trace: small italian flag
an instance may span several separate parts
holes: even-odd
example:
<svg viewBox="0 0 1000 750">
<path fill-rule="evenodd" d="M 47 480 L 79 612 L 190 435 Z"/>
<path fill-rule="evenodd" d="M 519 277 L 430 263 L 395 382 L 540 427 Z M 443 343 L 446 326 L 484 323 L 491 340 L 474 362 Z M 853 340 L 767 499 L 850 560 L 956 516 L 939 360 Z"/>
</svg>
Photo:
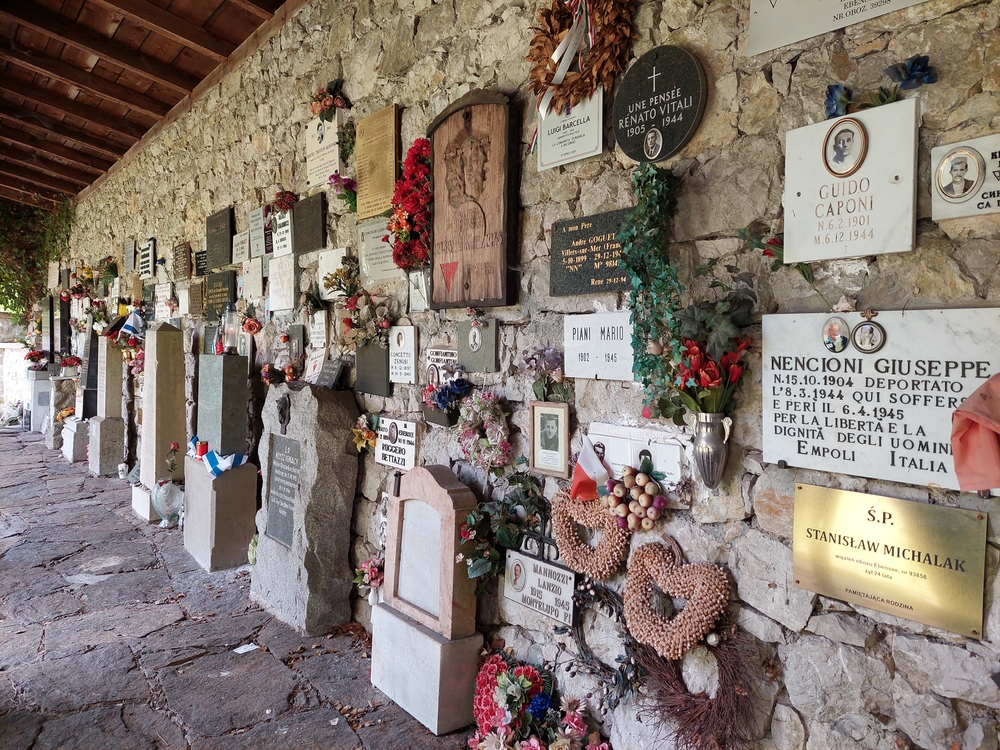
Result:
<svg viewBox="0 0 1000 750">
<path fill-rule="evenodd" d="M 598 487 L 605 484 L 610 477 L 610 472 L 602 460 L 597 454 L 589 437 L 584 436 L 582 448 L 579 455 L 578 461 L 574 469 L 570 495 L 572 499 L 591 501 L 599 499 Z"/>
</svg>

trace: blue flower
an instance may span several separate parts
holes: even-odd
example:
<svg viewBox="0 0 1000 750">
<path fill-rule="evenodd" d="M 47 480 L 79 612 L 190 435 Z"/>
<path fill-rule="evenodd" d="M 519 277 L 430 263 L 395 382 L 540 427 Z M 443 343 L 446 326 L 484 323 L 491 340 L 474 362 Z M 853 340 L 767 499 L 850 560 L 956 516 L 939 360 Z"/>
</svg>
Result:
<svg viewBox="0 0 1000 750">
<path fill-rule="evenodd" d="M 551 696 L 543 692 L 533 698 L 528 707 L 528 711 L 536 721 L 542 721 L 551 704 Z"/>
<path fill-rule="evenodd" d="M 454 401 L 458 400 L 467 395 L 472 388 L 472 383 L 464 378 L 456 378 L 442 385 L 435 392 L 433 398 L 437 408 L 444 411 L 450 408 Z"/>
<path fill-rule="evenodd" d="M 852 96 L 852 91 L 842 84 L 828 86 L 825 104 L 826 117 L 829 119 L 846 114 L 847 108 L 850 103 Z"/>
<path fill-rule="evenodd" d="M 937 73 L 935 68 L 929 65 L 929 55 L 915 55 L 900 63 L 887 67 L 885 72 L 893 82 L 900 84 L 900 88 L 904 90 L 914 89 L 926 84 L 931 84 L 937 82 Z"/>
</svg>

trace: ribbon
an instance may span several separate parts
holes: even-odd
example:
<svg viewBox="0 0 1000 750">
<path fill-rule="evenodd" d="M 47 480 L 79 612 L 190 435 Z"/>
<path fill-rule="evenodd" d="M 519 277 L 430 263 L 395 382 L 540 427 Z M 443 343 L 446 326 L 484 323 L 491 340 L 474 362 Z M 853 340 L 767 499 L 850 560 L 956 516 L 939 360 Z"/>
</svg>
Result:
<svg viewBox="0 0 1000 750">
<path fill-rule="evenodd" d="M 571 0 L 567 3 L 573 13 L 574 21 L 568 32 L 552 54 L 552 61 L 558 65 L 548 88 L 539 104 L 539 114 L 540 120 L 544 121 L 554 94 L 553 87 L 560 85 L 563 81 L 586 34 L 593 46 L 593 34 L 589 17 L 589 11 L 587 0 Z"/>
</svg>

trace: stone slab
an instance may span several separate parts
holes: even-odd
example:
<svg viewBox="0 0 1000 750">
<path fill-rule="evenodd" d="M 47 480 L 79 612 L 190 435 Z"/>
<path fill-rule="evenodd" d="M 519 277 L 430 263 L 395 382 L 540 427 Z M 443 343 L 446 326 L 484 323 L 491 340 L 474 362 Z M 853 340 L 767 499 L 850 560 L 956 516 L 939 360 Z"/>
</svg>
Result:
<svg viewBox="0 0 1000 750">
<path fill-rule="evenodd" d="M 209 448 L 222 455 L 246 454 L 247 412 L 247 403 L 249 396 L 247 384 L 247 357 L 234 355 L 200 355 L 199 360 L 197 433 L 200 440 L 207 441 Z"/>
<path fill-rule="evenodd" d="M 123 359 L 121 353 L 110 345 L 110 340 L 103 336 L 99 340 L 98 349 L 99 361 L 97 385 L 97 415 L 106 418 L 120 418 L 122 414 L 122 385 Z"/>
<path fill-rule="evenodd" d="M 484 638 L 478 633 L 455 640 L 449 640 L 383 604 L 378 604 L 373 611 L 372 683 L 436 735 L 440 735 L 473 723 L 473 699 L 479 652 Z"/>
<path fill-rule="evenodd" d="M 192 742 L 191 750 L 284 750 L 289 747 L 298 750 L 328 750 L 332 748 L 361 748 L 361 742 L 344 717 L 333 709 L 324 707 L 312 711 L 287 714 L 269 722 L 265 722 L 242 734 L 207 738 Z"/>
<path fill-rule="evenodd" d="M 158 522 L 162 520 L 152 504 L 151 494 L 148 490 L 138 485 L 132 486 L 132 508 L 134 513 L 142 519 L 151 523 Z"/>
<path fill-rule="evenodd" d="M 257 488 L 257 467 L 250 463 L 224 472 L 214 479 L 197 459 L 186 456 L 185 516 L 184 547 L 206 571 L 235 567 L 247 563 L 247 547 L 256 530 L 255 523 Z"/>
<path fill-rule="evenodd" d="M 117 476 L 117 467 L 124 459 L 124 421 L 119 418 L 97 416 L 89 420 L 90 433 L 89 470 L 91 474 L 98 476 Z"/>
</svg>

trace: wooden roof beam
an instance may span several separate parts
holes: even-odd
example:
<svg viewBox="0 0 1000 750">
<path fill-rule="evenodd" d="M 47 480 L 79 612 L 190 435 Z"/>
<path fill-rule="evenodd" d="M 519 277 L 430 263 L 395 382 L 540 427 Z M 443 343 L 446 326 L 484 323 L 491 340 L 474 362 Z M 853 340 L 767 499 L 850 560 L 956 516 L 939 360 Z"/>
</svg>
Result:
<svg viewBox="0 0 1000 750">
<path fill-rule="evenodd" d="M 263 21 L 270 20 L 273 16 L 273 12 L 269 10 L 261 0 L 229 0 L 230 5 L 238 7 L 259 18 Z"/>
<path fill-rule="evenodd" d="M 57 202 L 37 195 L 32 195 L 26 194 L 8 187 L 0 186 L 0 199 L 5 199 L 9 201 L 44 210 L 52 210 L 57 204 Z"/>
<path fill-rule="evenodd" d="M 90 72 L 60 60 L 39 54 L 14 49 L 10 44 L 0 41 L 0 59 L 5 59 L 20 67 L 45 76 L 59 80 L 95 95 L 114 101 L 122 105 L 145 113 L 159 119 L 166 115 L 171 106 Z"/>
<path fill-rule="evenodd" d="M 203 28 L 169 12 L 146 0 L 89 0 L 95 4 L 120 14 L 132 21 L 178 43 L 190 48 L 218 62 L 224 62 L 237 46 L 215 36 Z"/>
<path fill-rule="evenodd" d="M 171 89 L 182 95 L 187 95 L 198 85 L 199 79 L 155 58 L 143 54 L 81 25 L 72 22 L 31 3 L 23 2 L 0 4 L 0 15 L 56 40 L 99 57 L 109 62 Z"/>
<path fill-rule="evenodd" d="M 69 194 L 76 194 L 81 189 L 71 182 L 54 177 L 34 169 L 15 164 L 4 159 L 0 161 L 0 174 L 19 179 L 37 186 L 52 189 L 58 192 Z"/>
<path fill-rule="evenodd" d="M 53 203 L 59 203 L 66 199 L 67 196 L 51 190 L 37 187 L 19 178 L 10 176 L 0 170 L 0 185 L 19 192 L 27 196 L 37 195 L 44 199 Z"/>
<path fill-rule="evenodd" d="M 88 146 L 116 160 L 120 158 L 128 150 L 125 146 L 91 134 L 43 115 L 37 112 L 10 105 L 0 99 L 0 119 L 4 119 L 25 124 L 72 141 L 81 145 Z"/>
<path fill-rule="evenodd" d="M 3 151 L 3 158 L 10 162 L 34 168 L 50 176 L 57 178 L 63 178 L 82 187 L 90 184 L 96 179 L 97 175 L 92 175 L 84 171 L 42 157 L 33 151 L 15 147 L 9 147 Z"/>
<path fill-rule="evenodd" d="M 0 138 L 18 144 L 25 146 L 37 152 L 42 152 L 56 156 L 79 165 L 99 170 L 104 173 L 112 166 L 113 162 L 99 158 L 56 142 L 36 137 L 26 131 L 8 127 L 0 124 Z"/>
<path fill-rule="evenodd" d="M 42 88 L 14 78 L 8 74 L 0 77 L 0 89 L 24 98 L 36 104 L 46 106 L 101 126 L 125 136 L 131 143 L 137 141 L 146 129 L 104 110 L 84 104 L 50 90 Z"/>
</svg>

